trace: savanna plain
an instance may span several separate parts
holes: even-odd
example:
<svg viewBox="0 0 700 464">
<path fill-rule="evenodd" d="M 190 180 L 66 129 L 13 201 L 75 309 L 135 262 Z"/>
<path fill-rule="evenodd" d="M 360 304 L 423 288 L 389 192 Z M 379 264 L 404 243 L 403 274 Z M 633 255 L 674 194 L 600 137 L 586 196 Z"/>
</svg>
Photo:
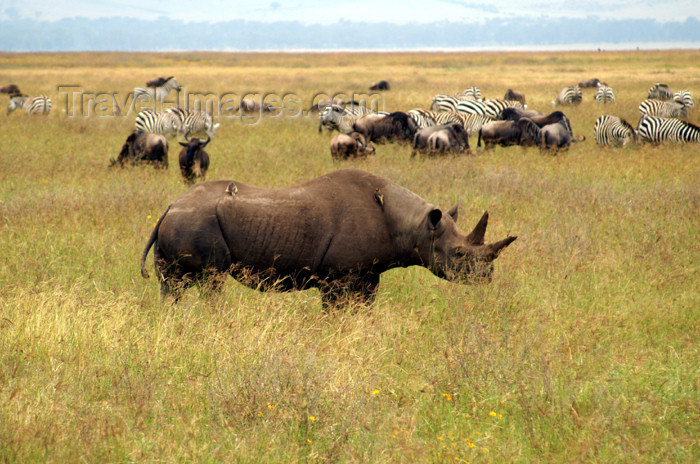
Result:
<svg viewBox="0 0 700 464">
<path fill-rule="evenodd" d="M 521 463 L 687 463 L 700 461 L 700 148 L 696 145 L 633 145 L 616 149 L 598 147 L 593 140 L 593 123 L 602 113 L 620 116 L 637 126 L 639 105 L 655 81 L 700 95 L 698 51 L 632 51 L 628 52 L 276 54 L 272 53 L 0 54 L 0 84 L 16 83 L 27 95 L 49 94 L 55 104 L 48 118 L 1 111 L 0 130 L 0 461 L 21 463 L 232 462 L 313 462 L 414 463 L 422 462 Z M 386 78 L 393 88 L 381 94 L 387 112 L 429 107 L 435 93 L 457 93 L 475 84 L 486 98 L 502 98 L 508 87 L 525 93 L 529 107 L 548 114 L 560 88 L 596 76 L 616 90 L 616 104 L 597 106 L 589 88 L 579 106 L 561 108 L 572 121 L 574 134 L 587 139 L 556 155 L 515 147 L 478 150 L 472 137 L 472 155 L 411 158 L 409 145 L 378 144 L 375 156 L 334 163 L 329 152 L 330 133 L 318 133 L 316 115 L 218 116 L 218 133 L 207 148 L 212 161 L 207 180 L 232 179 L 255 186 L 280 187 L 300 183 L 340 168 L 355 167 L 388 177 L 443 209 L 460 204 L 459 226 L 469 232 L 485 210 L 491 215 L 486 241 L 519 236 L 497 259 L 492 282 L 464 286 L 441 280 L 420 266 L 384 273 L 375 304 L 324 310 L 318 292 L 262 293 L 228 279 L 219 295 L 189 289 L 178 304 L 161 304 L 157 278 L 142 279 L 138 260 L 154 224 L 170 202 L 186 190 L 177 166 L 178 143 L 170 139 L 170 169 L 160 171 L 147 166 L 108 169 L 134 125 L 134 114 L 66 114 L 66 96 L 57 91 L 59 85 L 77 85 L 87 91 L 126 94 L 154 77 L 173 75 L 189 91 L 295 93 L 306 110 L 317 93 L 367 93 L 370 82 Z M 688 119 L 700 122 L 697 107 Z"/>
</svg>

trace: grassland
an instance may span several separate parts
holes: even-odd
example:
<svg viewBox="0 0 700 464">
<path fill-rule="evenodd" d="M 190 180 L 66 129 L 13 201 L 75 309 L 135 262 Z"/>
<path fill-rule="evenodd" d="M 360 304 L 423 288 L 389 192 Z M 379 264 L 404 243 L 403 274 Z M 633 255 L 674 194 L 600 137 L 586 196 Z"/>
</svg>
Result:
<svg viewBox="0 0 700 464">
<path fill-rule="evenodd" d="M 47 93 L 55 102 L 49 117 L 0 116 L 0 461 L 24 463 L 225 462 L 327 462 L 616 463 L 698 462 L 700 458 L 700 147 L 667 145 L 601 149 L 592 140 L 593 123 L 601 113 L 615 114 L 637 124 L 637 107 L 652 83 L 660 81 L 700 96 L 700 69 L 696 52 L 393 54 L 0 54 L 0 84 L 15 82 L 27 94 Z M 333 164 L 327 134 L 317 134 L 315 117 L 268 117 L 253 125 L 236 118 L 220 118 L 221 128 L 208 150 L 213 160 L 208 179 L 230 178 L 254 185 L 284 187 L 350 165 L 389 177 L 443 208 L 460 203 L 462 228 L 470 229 L 486 209 L 492 217 L 486 239 L 520 236 L 498 259 L 492 284 L 463 286 L 442 281 L 421 267 L 386 272 L 375 305 L 324 312 L 317 292 L 259 293 L 228 279 L 221 295 L 208 298 L 191 289 L 177 306 L 160 306 L 157 281 L 141 279 L 137 262 L 155 221 L 170 201 L 186 190 L 175 163 L 176 143 L 171 139 L 170 170 L 156 171 L 150 168 L 106 169 L 133 126 L 133 117 L 67 117 L 56 85 L 77 84 L 87 90 L 125 93 L 158 75 L 176 75 L 183 87 L 214 92 L 293 92 L 307 100 L 317 92 L 364 92 L 370 82 L 388 78 L 393 88 L 384 95 L 387 111 L 427 107 L 435 93 L 452 93 L 477 84 L 486 98 L 501 97 L 509 86 L 526 94 L 529 106 L 547 113 L 560 87 L 596 76 L 616 89 L 616 105 L 597 107 L 588 89 L 580 106 L 566 110 L 575 132 L 588 138 L 558 156 L 542 155 L 537 149 L 499 148 L 471 156 L 410 159 L 408 146 L 383 145 L 368 159 Z"/>
</svg>

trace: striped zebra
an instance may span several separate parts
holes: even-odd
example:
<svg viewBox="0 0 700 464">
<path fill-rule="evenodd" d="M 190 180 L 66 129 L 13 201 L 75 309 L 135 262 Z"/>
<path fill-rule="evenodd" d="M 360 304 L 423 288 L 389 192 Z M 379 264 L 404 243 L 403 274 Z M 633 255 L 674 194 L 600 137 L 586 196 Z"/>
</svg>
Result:
<svg viewBox="0 0 700 464">
<path fill-rule="evenodd" d="M 524 109 L 523 105 L 518 101 L 498 99 L 490 99 L 485 101 L 471 101 L 473 100 L 462 101 L 458 103 L 456 112 L 467 114 L 476 114 L 489 117 L 496 120 L 506 108 L 512 108 Z"/>
<path fill-rule="evenodd" d="M 666 118 L 686 118 L 688 114 L 688 110 L 684 104 L 676 101 L 663 101 L 651 99 L 648 99 L 641 102 L 639 106 L 639 110 L 642 115 Z"/>
<path fill-rule="evenodd" d="M 449 95 L 445 94 L 437 94 L 433 99 L 430 106 L 430 111 L 450 111 L 457 112 L 457 106 L 462 100 L 454 96 Z"/>
<path fill-rule="evenodd" d="M 582 99 L 582 92 L 580 87 L 576 86 L 563 88 L 558 95 L 556 100 L 552 102 L 555 105 L 566 105 L 577 104 L 581 103 Z"/>
<path fill-rule="evenodd" d="M 611 146 L 623 146 L 636 138 L 636 130 L 625 120 L 616 116 L 606 115 L 602 115 L 596 121 L 594 127 L 594 137 L 598 145 Z"/>
<path fill-rule="evenodd" d="M 649 116 L 642 116 L 637 127 L 637 133 L 640 141 L 645 142 L 658 143 L 667 142 L 690 143 L 688 142 L 700 143 L 700 127 L 675 118 L 664 118 Z"/>
<path fill-rule="evenodd" d="M 597 104 L 614 103 L 615 101 L 615 96 L 612 88 L 608 86 L 601 84 L 597 88 L 594 98 Z"/>
<path fill-rule="evenodd" d="M 680 90 L 674 93 L 674 100 L 683 104 L 688 108 L 694 107 L 694 102 L 693 98 L 691 94 L 688 90 Z"/>
<path fill-rule="evenodd" d="M 371 113 L 384 116 L 389 113 L 383 112 L 376 112 L 363 105 L 356 105 L 352 104 L 347 106 L 331 105 L 321 109 L 319 115 L 319 126 L 318 131 L 321 132 L 324 127 L 329 130 L 337 130 L 342 133 L 348 133 L 353 131 L 353 126 L 356 120 L 363 115 Z"/>
<path fill-rule="evenodd" d="M 673 94 L 668 85 L 657 82 L 649 89 L 648 94 L 648 99 L 653 99 L 657 100 L 666 101 L 673 99 Z"/>
<path fill-rule="evenodd" d="M 455 95 L 455 97 L 461 100 L 471 100 L 482 101 L 481 93 L 479 87 L 473 86 L 464 90 L 462 93 Z"/>
<path fill-rule="evenodd" d="M 474 114 L 467 114 L 448 111 L 435 112 L 423 109 L 413 109 L 407 113 L 420 129 L 427 127 L 452 123 L 458 123 L 463 126 L 467 133 L 471 135 L 479 130 L 481 126 L 493 120 L 493 118 L 486 116 Z"/>
<path fill-rule="evenodd" d="M 174 76 L 172 76 L 162 80 L 163 84 L 156 87 L 136 87 L 134 90 L 134 104 L 140 100 L 149 103 L 153 102 L 154 108 L 156 104 L 162 105 L 163 100 L 169 95 L 172 90 L 180 91 L 181 87 Z"/>
<path fill-rule="evenodd" d="M 17 109 L 21 108 L 28 114 L 48 114 L 52 107 L 52 101 L 48 96 L 43 95 L 32 97 L 22 94 L 10 95 L 10 99 L 8 105 L 8 114 Z"/>
<path fill-rule="evenodd" d="M 176 136 L 180 133 L 183 133 L 183 126 L 182 121 L 177 114 L 168 111 L 158 112 L 148 109 L 138 113 L 135 123 L 136 130 L 141 132 L 148 133 L 162 134 L 166 136 Z"/>
<path fill-rule="evenodd" d="M 211 116 L 206 112 L 182 108 L 176 107 L 178 108 L 170 108 L 165 111 L 176 115 L 182 123 L 181 131 L 188 131 L 193 134 L 201 133 L 206 134 L 210 139 L 214 136 L 219 124 L 214 124 Z"/>
</svg>

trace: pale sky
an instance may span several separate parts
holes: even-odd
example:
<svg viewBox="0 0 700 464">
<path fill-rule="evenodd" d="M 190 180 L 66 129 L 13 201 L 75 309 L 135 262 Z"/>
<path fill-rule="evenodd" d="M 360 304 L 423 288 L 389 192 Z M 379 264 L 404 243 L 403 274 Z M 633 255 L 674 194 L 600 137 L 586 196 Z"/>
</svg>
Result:
<svg viewBox="0 0 700 464">
<path fill-rule="evenodd" d="M 454 0 L 361 0 L 357 1 L 339 0 L 266 0 L 260 1 L 200 0 L 196 2 L 181 0 L 111 0 L 105 1 L 79 0 L 0 0 L 0 19 L 10 19 L 17 16 L 25 18 L 52 20 L 79 16 L 89 18 L 123 16 L 145 19 L 155 19 L 161 16 L 177 20 L 218 22 L 239 19 L 268 22 L 281 21 L 297 21 L 308 24 L 335 23 L 339 20 L 358 22 L 388 22 L 395 23 L 448 21 L 453 22 L 471 22 L 496 18 L 505 19 L 512 17 L 578 17 L 595 16 L 601 19 L 655 19 L 661 21 L 683 21 L 689 17 L 700 18 L 700 0 L 637 1 L 633 0 L 588 1 L 578 0 L 543 1 L 535 0 L 498 0 L 485 2 Z"/>
</svg>

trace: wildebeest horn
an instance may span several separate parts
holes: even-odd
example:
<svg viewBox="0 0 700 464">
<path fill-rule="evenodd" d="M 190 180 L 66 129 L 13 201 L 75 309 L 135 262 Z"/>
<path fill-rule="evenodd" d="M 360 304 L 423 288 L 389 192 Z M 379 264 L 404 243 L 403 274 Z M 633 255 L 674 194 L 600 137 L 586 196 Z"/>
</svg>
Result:
<svg viewBox="0 0 700 464">
<path fill-rule="evenodd" d="M 484 240 L 485 234 L 488 222 L 488 212 L 484 212 L 480 220 L 473 230 L 466 238 L 468 242 L 474 245 L 484 245 Z"/>
<path fill-rule="evenodd" d="M 206 141 L 203 142 L 200 147 L 203 148 L 211 141 L 211 138 L 209 134 L 207 132 L 207 137 Z"/>
</svg>

